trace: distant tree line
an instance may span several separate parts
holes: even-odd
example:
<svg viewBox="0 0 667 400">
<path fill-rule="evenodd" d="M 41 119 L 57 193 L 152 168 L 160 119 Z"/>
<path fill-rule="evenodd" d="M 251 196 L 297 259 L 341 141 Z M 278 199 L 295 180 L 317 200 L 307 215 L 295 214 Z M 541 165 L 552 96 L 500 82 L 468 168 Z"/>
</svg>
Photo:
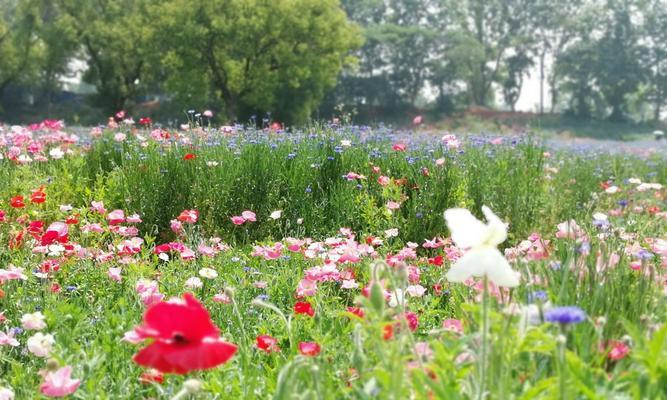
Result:
<svg viewBox="0 0 667 400">
<path fill-rule="evenodd" d="M 392 115 L 407 110 L 429 110 L 440 115 L 473 105 L 514 109 L 529 72 L 536 75 L 540 83 L 539 112 L 560 112 L 579 117 L 624 120 L 630 117 L 659 120 L 667 101 L 667 0 L 133 0 L 0 0 L 0 99 L 11 102 L 6 93 L 11 86 L 28 88 L 50 103 L 75 58 L 88 65 L 83 80 L 96 88 L 89 101 L 108 114 L 120 109 L 132 109 L 140 99 L 156 94 L 175 109 L 208 107 L 220 112 L 227 120 L 244 120 L 270 112 L 275 120 L 302 122 L 313 116 L 329 117 L 341 107 L 357 110 L 368 117 Z"/>
</svg>

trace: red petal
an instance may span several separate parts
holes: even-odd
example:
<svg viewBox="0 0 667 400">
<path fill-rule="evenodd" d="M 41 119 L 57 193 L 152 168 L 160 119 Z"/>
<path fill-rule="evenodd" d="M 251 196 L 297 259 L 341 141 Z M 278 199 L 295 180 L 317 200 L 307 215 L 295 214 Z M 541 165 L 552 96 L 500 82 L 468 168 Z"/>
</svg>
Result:
<svg viewBox="0 0 667 400">
<path fill-rule="evenodd" d="M 146 312 L 144 318 L 146 329 L 151 329 L 159 332 L 158 337 L 164 339 L 172 339 L 175 334 L 181 335 L 189 342 L 200 342 L 204 337 L 211 336 L 218 336 L 219 331 L 212 321 L 208 312 L 190 293 L 184 295 L 186 304 L 163 302 L 157 303 L 151 306 Z"/>
<path fill-rule="evenodd" d="M 159 342 L 156 342 L 141 350 L 134 357 L 134 361 L 140 365 L 153 368 L 165 373 L 183 374 L 195 370 L 200 370 L 213 368 L 226 362 L 234 355 L 237 350 L 237 346 L 233 344 L 225 342 L 221 340 L 205 343 L 201 343 L 194 345 L 170 345 Z"/>
</svg>

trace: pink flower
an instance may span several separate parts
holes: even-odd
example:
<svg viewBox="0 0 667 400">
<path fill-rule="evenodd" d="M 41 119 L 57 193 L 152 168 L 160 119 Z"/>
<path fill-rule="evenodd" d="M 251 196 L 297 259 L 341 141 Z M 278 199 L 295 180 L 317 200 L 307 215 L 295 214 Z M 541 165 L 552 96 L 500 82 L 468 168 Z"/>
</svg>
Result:
<svg viewBox="0 0 667 400">
<path fill-rule="evenodd" d="M 111 212 L 107 215 L 107 219 L 110 225 L 114 225 L 119 224 L 125 222 L 125 216 L 123 210 L 115 210 Z"/>
<path fill-rule="evenodd" d="M 421 125 L 423 121 L 423 117 L 420 115 L 418 115 L 414 117 L 413 122 L 412 120 L 413 125 Z"/>
<path fill-rule="evenodd" d="M 245 221 L 254 222 L 256 221 L 256 215 L 254 212 L 247 210 L 245 211 L 243 211 L 241 215 L 242 217 Z"/>
<path fill-rule="evenodd" d="M 463 329 L 461 321 L 457 319 L 448 319 L 443 321 L 443 329 L 452 332 L 459 334 L 463 334 Z"/>
<path fill-rule="evenodd" d="M 235 216 L 231 217 L 231 220 L 234 225 L 240 225 L 244 224 L 246 220 L 241 216 Z"/>
<path fill-rule="evenodd" d="M 377 180 L 378 184 L 382 186 L 387 186 L 390 182 L 390 178 L 387 176 L 379 176 Z"/>
<path fill-rule="evenodd" d="M 96 202 L 98 201 L 92 201 L 91 204 L 91 210 L 92 210 L 102 215 L 106 213 L 106 209 L 104 208 L 104 204 L 102 201 Z"/>
<path fill-rule="evenodd" d="M 142 221 L 139 215 L 138 214 L 134 214 L 127 217 L 126 220 L 127 223 L 141 223 Z"/>
<path fill-rule="evenodd" d="M 317 289 L 317 283 L 314 281 L 305 278 L 300 280 L 298 284 L 296 292 L 298 297 L 311 296 L 315 296 Z"/>
<path fill-rule="evenodd" d="M 182 225 L 181 221 L 174 219 L 170 221 L 170 227 L 173 232 L 179 235 L 184 233 L 183 225 Z"/>
<path fill-rule="evenodd" d="M 11 330 L 7 333 L 0 331 L 0 346 L 10 346 L 15 347 L 19 346 L 19 342 L 14 337 L 14 332 Z"/>
<path fill-rule="evenodd" d="M 122 278 L 121 277 L 121 268 L 115 268 L 111 267 L 108 269 L 108 273 L 107 273 L 110 279 L 117 282 L 120 282 Z"/>
<path fill-rule="evenodd" d="M 395 143 L 392 147 L 393 150 L 403 152 L 407 150 L 407 145 L 403 143 Z"/>
<path fill-rule="evenodd" d="M 79 379 L 71 379 L 72 366 L 66 366 L 53 372 L 49 371 L 44 374 L 44 382 L 40 387 L 40 392 L 49 397 L 65 397 L 75 392 L 78 388 L 81 382 Z"/>
<path fill-rule="evenodd" d="M 393 201 L 388 201 L 388 202 L 386 205 L 387 209 L 392 211 L 400 208 L 400 203 Z"/>
</svg>

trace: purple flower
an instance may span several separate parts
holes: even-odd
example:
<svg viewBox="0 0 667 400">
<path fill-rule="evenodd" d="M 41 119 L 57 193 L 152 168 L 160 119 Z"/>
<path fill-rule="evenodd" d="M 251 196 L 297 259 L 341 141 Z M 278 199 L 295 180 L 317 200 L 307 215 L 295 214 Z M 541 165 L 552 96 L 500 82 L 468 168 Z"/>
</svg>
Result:
<svg viewBox="0 0 667 400">
<path fill-rule="evenodd" d="M 555 307 L 550 309 L 545 312 L 544 317 L 547 322 L 565 324 L 578 323 L 584 321 L 587 317 L 585 312 L 581 308 L 574 306 L 565 306 L 563 307 Z"/>
</svg>

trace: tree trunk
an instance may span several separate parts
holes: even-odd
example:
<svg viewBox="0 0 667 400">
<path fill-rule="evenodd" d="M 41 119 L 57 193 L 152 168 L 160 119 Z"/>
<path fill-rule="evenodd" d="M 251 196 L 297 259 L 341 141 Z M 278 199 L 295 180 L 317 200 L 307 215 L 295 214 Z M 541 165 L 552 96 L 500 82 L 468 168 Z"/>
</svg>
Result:
<svg viewBox="0 0 667 400">
<path fill-rule="evenodd" d="M 544 83 L 545 79 L 544 68 L 546 52 L 546 50 L 543 50 L 540 55 L 540 102 L 539 111 L 540 115 L 544 115 Z"/>
</svg>

